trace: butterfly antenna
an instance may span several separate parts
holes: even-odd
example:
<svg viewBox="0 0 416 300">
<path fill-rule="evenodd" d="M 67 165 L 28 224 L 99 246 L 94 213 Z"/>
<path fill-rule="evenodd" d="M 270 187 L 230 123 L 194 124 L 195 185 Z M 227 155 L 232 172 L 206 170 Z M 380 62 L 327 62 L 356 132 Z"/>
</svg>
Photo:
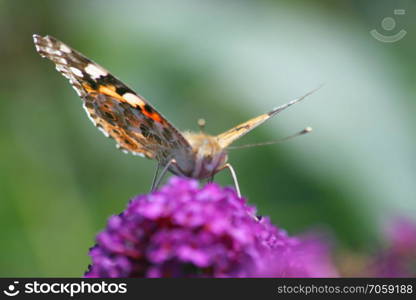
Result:
<svg viewBox="0 0 416 300">
<path fill-rule="evenodd" d="M 306 127 L 306 128 L 292 135 L 285 137 L 281 139 L 272 141 L 259 143 L 249 144 L 238 146 L 234 146 L 228 147 L 226 148 L 230 150 L 247 148 L 259 146 L 271 145 L 285 141 L 311 132 L 312 130 L 312 128 L 310 127 Z"/>
<path fill-rule="evenodd" d="M 315 89 L 310 91 L 304 95 L 285 104 L 275 108 L 267 114 L 271 117 L 275 115 L 289 107 L 301 101 L 318 90 L 324 85 L 322 84 L 316 88 Z"/>
</svg>

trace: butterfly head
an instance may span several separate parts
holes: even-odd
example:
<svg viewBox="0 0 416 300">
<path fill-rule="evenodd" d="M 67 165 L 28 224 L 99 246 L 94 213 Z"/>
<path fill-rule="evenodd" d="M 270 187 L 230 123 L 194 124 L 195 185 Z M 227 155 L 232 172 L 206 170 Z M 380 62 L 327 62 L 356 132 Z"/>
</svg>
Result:
<svg viewBox="0 0 416 300">
<path fill-rule="evenodd" d="M 207 178 L 212 176 L 224 167 L 228 159 L 227 153 L 223 147 L 218 143 L 217 138 L 201 132 L 197 133 L 189 132 L 184 132 L 184 137 L 189 143 L 192 149 L 192 154 L 194 157 L 192 166 L 189 166 L 189 162 L 183 162 L 177 160 L 178 167 L 182 170 L 183 175 L 195 178 Z M 182 164 L 185 168 L 180 168 Z"/>
</svg>

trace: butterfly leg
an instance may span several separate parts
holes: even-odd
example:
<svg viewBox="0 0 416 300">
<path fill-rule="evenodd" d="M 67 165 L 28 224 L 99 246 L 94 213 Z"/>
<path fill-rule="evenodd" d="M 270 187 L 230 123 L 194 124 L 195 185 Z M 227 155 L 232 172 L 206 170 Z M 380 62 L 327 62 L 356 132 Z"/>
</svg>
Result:
<svg viewBox="0 0 416 300">
<path fill-rule="evenodd" d="M 208 178 L 207 183 L 212 183 L 214 180 L 214 176 L 216 175 L 212 175 L 212 176 Z"/>
<path fill-rule="evenodd" d="M 227 163 L 223 168 L 223 169 L 227 168 L 230 171 L 234 184 L 238 197 L 241 198 L 241 195 L 239 186 L 236 174 L 234 168 L 230 165 L 232 164 Z"/>
<path fill-rule="evenodd" d="M 175 159 L 171 159 L 164 167 L 160 173 L 159 177 L 156 176 L 155 175 L 155 179 L 157 177 L 157 179 L 154 180 L 154 184 L 152 184 L 152 191 L 153 191 L 158 188 L 159 185 L 164 176 L 168 170 L 168 169 L 172 164 L 176 163 L 176 161 Z"/>
<path fill-rule="evenodd" d="M 232 164 L 227 163 L 223 168 L 224 169 L 226 168 L 230 171 L 234 184 L 238 197 L 241 198 L 241 195 L 237 178 L 234 168 L 230 165 Z M 262 218 L 261 216 L 251 215 L 250 213 L 250 215 L 255 221 L 259 222 Z"/>
<path fill-rule="evenodd" d="M 241 195 L 237 178 L 234 168 L 230 165 L 232 164 L 227 163 L 222 169 L 222 170 L 226 168 L 230 171 L 238 197 L 241 198 Z M 250 213 L 250 215 L 255 221 L 259 222 L 262 218 L 261 216 L 251 215 Z"/>
<path fill-rule="evenodd" d="M 157 165 L 154 175 L 151 186 L 151 188 L 150 192 L 154 191 L 156 182 L 156 180 L 158 177 L 159 171 L 161 166 L 159 162 L 158 161 Z"/>
</svg>

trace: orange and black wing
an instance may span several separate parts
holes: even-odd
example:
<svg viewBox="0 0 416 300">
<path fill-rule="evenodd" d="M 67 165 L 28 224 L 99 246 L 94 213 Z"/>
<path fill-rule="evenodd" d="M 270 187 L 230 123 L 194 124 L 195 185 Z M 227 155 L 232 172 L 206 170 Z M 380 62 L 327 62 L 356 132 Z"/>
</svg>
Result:
<svg viewBox="0 0 416 300">
<path fill-rule="evenodd" d="M 53 37 L 34 35 L 33 37 L 36 49 L 39 54 L 55 63 L 56 69 L 66 77 L 83 101 L 84 108 L 92 121 L 106 136 L 112 137 L 120 148 L 134 154 L 156 159 L 162 163 L 166 163 L 176 153 L 190 151 L 190 145 L 180 132 L 159 113 L 144 99 L 103 68 L 67 45 Z"/>
</svg>

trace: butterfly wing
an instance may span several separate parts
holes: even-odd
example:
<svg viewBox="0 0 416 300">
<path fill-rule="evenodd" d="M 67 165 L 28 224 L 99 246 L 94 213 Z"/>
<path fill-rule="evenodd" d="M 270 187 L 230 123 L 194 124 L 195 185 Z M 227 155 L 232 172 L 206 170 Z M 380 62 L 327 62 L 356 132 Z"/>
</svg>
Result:
<svg viewBox="0 0 416 300">
<path fill-rule="evenodd" d="M 270 118 L 276 115 L 287 108 L 301 101 L 321 87 L 319 87 L 311 91 L 300 97 L 289 102 L 274 109 L 268 113 L 260 115 L 234 127 L 227 131 L 216 136 L 218 142 L 222 148 L 226 148 L 230 145 L 236 140 L 248 133 L 255 128 L 263 123 Z"/>
<path fill-rule="evenodd" d="M 80 53 L 62 42 L 50 36 L 33 35 L 36 51 L 42 56 L 54 62 L 58 71 L 69 80 L 71 84 L 83 101 L 85 110 L 92 121 L 105 135 L 114 139 L 122 150 L 130 151 L 134 154 L 156 159 L 165 164 L 171 158 L 172 154 L 181 151 L 190 151 L 190 145 L 180 132 L 158 112 L 142 97 L 136 93 L 102 67 L 90 60 Z"/>
</svg>

